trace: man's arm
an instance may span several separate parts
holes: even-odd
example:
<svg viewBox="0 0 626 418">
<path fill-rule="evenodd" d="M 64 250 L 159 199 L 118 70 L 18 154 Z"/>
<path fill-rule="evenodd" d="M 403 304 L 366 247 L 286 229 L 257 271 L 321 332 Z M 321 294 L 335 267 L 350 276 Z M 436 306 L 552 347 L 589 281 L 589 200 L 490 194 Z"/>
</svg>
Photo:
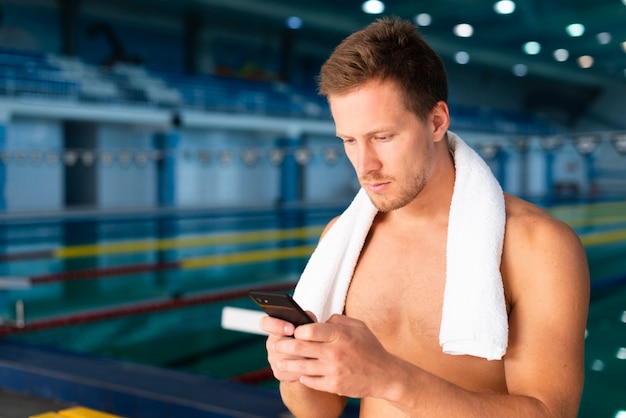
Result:
<svg viewBox="0 0 626 418">
<path fill-rule="evenodd" d="M 302 418 L 339 417 L 344 409 L 347 402 L 347 398 L 331 393 L 313 390 L 298 382 L 300 375 L 282 372 L 279 368 L 280 362 L 284 359 L 274 349 L 274 344 L 280 339 L 293 336 L 295 329 L 291 324 L 268 317 L 261 319 L 261 328 L 270 334 L 266 343 L 268 354 L 268 360 L 275 376 L 280 382 L 280 391 L 283 401 L 295 417 Z M 320 240 L 339 218 L 335 217 L 325 226 L 321 234 Z M 313 317 L 314 313 L 308 312 Z"/>
<path fill-rule="evenodd" d="M 347 402 L 347 398 L 326 392 L 315 391 L 297 382 L 281 382 L 280 387 L 281 396 L 284 402 L 295 417 L 302 418 L 326 418 L 339 417 L 343 411 Z"/>
<path fill-rule="evenodd" d="M 575 233 L 565 224 L 522 202 L 520 212 L 506 229 L 510 236 L 504 243 L 508 247 L 503 254 L 503 275 L 510 290 L 512 308 L 509 321 L 510 335 L 505 364 L 509 392 L 530 394 L 543 403 L 552 416 L 576 416 L 582 391 L 584 376 L 584 339 L 589 301 L 589 271 L 584 249 Z"/>
<path fill-rule="evenodd" d="M 282 339 L 293 340 L 294 326 L 288 322 L 269 317 L 263 317 L 260 324 L 261 328 L 270 333 L 266 343 L 268 355 L 268 360 L 275 376 L 280 382 L 280 392 L 284 403 L 294 415 L 300 418 L 339 417 L 346 405 L 347 399 L 336 394 L 314 390 L 303 385 L 298 380 L 301 374 L 282 371 L 282 361 L 296 358 L 292 356 L 283 356 L 275 350 L 275 344 Z"/>
<path fill-rule="evenodd" d="M 518 417 L 576 417 L 583 381 L 584 337 L 589 295 L 589 279 L 585 254 L 579 240 L 570 228 L 531 206 L 521 205 L 521 214 L 512 217 L 507 227 L 502 265 L 505 288 L 510 306 L 509 324 L 510 328 L 509 344 L 504 361 L 508 393 L 480 393 L 466 390 L 388 353 L 362 321 L 337 315 L 325 323 L 299 327 L 295 332 L 295 339 L 277 341 L 275 349 L 287 357 L 277 366 L 281 373 L 301 373 L 300 382 L 315 390 L 359 398 L 370 397 L 385 399 L 410 416 Z"/>
<path fill-rule="evenodd" d="M 507 297 L 510 304 L 509 325 L 509 342 L 504 362 L 508 394 L 471 393 L 423 372 L 418 373 L 411 384 L 411 376 L 404 375 L 404 383 L 394 395 L 397 404 L 410 415 L 415 411 L 424 411 L 423 405 L 439 406 L 439 410 L 425 409 L 434 416 L 497 417 L 577 417 L 584 377 L 584 339 L 589 299 L 589 275 L 585 252 L 578 238 L 568 226 L 530 207 L 521 206 L 532 211 L 512 220 L 507 227 L 502 270 Z"/>
</svg>

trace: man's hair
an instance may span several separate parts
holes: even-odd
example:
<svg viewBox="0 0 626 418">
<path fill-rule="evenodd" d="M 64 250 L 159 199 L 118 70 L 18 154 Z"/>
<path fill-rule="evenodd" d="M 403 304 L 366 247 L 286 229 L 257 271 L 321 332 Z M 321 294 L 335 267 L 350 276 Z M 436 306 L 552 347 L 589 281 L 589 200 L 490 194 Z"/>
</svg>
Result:
<svg viewBox="0 0 626 418">
<path fill-rule="evenodd" d="M 404 101 L 408 110 L 416 114 L 423 121 L 439 101 L 447 102 L 448 90 L 447 77 L 443 62 L 417 31 L 417 27 L 408 21 L 393 17 L 378 19 L 362 30 L 351 34 L 338 45 L 322 67 L 318 79 L 319 93 L 326 97 L 345 94 L 371 80 L 394 81 L 404 95 Z"/>
</svg>

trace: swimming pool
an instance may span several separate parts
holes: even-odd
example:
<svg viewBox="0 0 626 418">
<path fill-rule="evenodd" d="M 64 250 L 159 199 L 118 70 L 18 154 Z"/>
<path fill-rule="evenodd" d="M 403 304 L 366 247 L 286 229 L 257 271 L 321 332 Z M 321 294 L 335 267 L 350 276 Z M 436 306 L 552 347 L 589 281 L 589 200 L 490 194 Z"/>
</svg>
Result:
<svg viewBox="0 0 626 418">
<path fill-rule="evenodd" d="M 280 211 L 253 209 L 175 212 L 156 212 L 152 214 L 113 214 L 94 216 L 72 216 L 7 220 L 0 225 L 0 272 L 4 279 L 0 298 L 3 318 L 13 321 L 21 319 L 19 312 L 23 306 L 26 327 L 21 328 L 5 325 L 0 329 L 6 339 L 150 365 L 274 388 L 265 357 L 264 337 L 221 329 L 221 311 L 224 306 L 255 308 L 246 295 L 249 288 L 291 289 L 311 252 L 325 223 L 342 210 L 338 206 L 312 208 L 291 208 Z M 586 378 L 580 417 L 616 417 L 626 406 L 626 322 L 626 202 L 604 202 L 553 207 L 551 213 L 572 225 L 580 235 L 588 255 L 592 277 L 592 294 L 586 343 Z"/>
</svg>

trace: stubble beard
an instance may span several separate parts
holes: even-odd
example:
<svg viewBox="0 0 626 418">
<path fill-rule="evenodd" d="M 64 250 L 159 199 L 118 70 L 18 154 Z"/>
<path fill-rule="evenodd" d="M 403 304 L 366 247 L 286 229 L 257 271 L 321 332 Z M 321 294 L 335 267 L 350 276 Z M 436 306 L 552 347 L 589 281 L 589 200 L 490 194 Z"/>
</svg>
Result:
<svg viewBox="0 0 626 418">
<path fill-rule="evenodd" d="M 393 178 L 384 178 L 381 176 L 371 175 L 361 179 L 362 184 L 369 182 L 389 182 L 395 186 L 400 186 L 399 190 L 395 195 L 387 196 L 368 192 L 372 204 L 376 207 L 379 212 L 388 212 L 402 208 L 412 202 L 421 192 L 425 186 L 432 168 L 432 158 L 428 157 L 420 170 L 407 178 L 403 184 L 398 182 Z"/>
<path fill-rule="evenodd" d="M 371 193 L 368 193 L 370 199 L 379 212 L 388 212 L 399 209 L 409 204 L 418 196 L 425 186 L 426 179 L 422 174 L 418 177 L 413 179 L 395 195 L 387 197 Z"/>
</svg>

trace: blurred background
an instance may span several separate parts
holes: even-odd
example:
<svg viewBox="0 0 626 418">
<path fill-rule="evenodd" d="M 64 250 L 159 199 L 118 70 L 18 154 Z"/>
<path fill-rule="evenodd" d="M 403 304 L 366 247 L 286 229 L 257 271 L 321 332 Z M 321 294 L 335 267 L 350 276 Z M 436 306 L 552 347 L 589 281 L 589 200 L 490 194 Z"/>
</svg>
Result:
<svg viewBox="0 0 626 418">
<path fill-rule="evenodd" d="M 485 0 L 410 1 L 182 0 L 1 0 L 0 13 L 0 389 L 93 408 L 128 417 L 287 417 L 266 361 L 263 336 L 221 328 L 223 307 L 255 308 L 246 295 L 251 288 L 291 291 L 325 224 L 348 205 L 359 186 L 334 130 L 328 107 L 317 94 L 315 78 L 322 63 L 343 38 L 381 16 L 397 15 L 412 20 L 446 64 L 450 83 L 451 129 L 461 135 L 488 163 L 506 191 L 540 205 L 575 228 L 587 250 L 592 277 L 592 295 L 586 341 L 586 378 L 580 417 L 626 417 L 626 34 L 626 0 L 533 0 L 521 2 Z M 356 401 L 345 416 L 355 415 Z"/>
</svg>

